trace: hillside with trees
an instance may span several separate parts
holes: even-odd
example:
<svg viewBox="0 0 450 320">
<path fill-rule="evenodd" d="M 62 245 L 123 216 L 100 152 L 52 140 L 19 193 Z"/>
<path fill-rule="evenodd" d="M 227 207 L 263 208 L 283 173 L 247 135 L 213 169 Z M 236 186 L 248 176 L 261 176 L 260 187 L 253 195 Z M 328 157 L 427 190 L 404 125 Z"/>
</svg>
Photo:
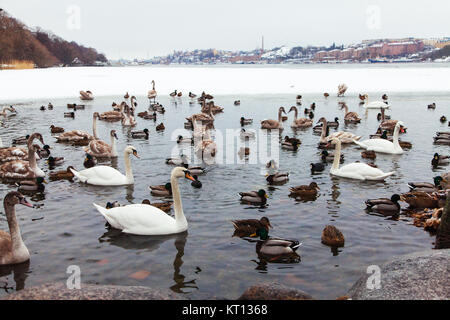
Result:
<svg viewBox="0 0 450 320">
<path fill-rule="evenodd" d="M 31 61 L 38 67 L 49 67 L 59 65 L 71 66 L 78 65 L 90 66 L 100 62 L 107 62 L 106 58 L 103 54 L 99 54 L 95 49 L 85 47 L 74 42 L 69 42 L 49 32 L 40 29 L 32 30 L 16 19 L 8 15 L 5 11 L 0 9 L 0 64 L 7 64 L 13 61 Z"/>
</svg>

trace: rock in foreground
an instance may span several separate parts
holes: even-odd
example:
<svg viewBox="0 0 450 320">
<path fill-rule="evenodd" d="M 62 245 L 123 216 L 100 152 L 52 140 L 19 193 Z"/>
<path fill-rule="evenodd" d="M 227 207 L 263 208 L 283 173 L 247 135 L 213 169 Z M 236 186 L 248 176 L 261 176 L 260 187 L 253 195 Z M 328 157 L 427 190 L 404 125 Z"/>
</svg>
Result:
<svg viewBox="0 0 450 320">
<path fill-rule="evenodd" d="M 247 289 L 241 296 L 238 300 L 312 300 L 313 298 L 308 294 L 300 290 L 293 288 L 287 287 L 283 285 L 276 283 L 267 283 L 255 285 Z"/>
<path fill-rule="evenodd" d="M 367 278 L 373 275 L 369 274 L 362 276 L 349 291 L 349 295 L 352 299 L 359 300 L 437 300 L 450 299 L 450 249 L 445 250 L 432 250 L 420 252 L 398 257 L 381 266 L 381 289 L 367 289 Z"/>
<path fill-rule="evenodd" d="M 66 285 L 62 283 L 51 283 L 25 289 L 8 295 L 2 298 L 5 300 L 180 300 L 186 298 L 167 290 L 161 290 L 138 286 L 125 286 L 103 285 L 82 285 L 80 289 L 67 289 Z"/>
</svg>

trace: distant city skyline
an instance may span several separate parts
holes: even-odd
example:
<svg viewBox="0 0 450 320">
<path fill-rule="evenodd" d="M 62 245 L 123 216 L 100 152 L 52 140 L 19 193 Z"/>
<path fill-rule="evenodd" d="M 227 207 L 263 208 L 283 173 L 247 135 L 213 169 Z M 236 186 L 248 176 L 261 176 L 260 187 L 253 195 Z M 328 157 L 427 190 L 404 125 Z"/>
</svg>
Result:
<svg viewBox="0 0 450 320">
<path fill-rule="evenodd" d="M 119 59 L 148 58 L 166 55 L 174 51 L 215 48 L 221 50 L 251 50 L 261 47 L 261 37 L 264 36 L 264 47 L 268 49 L 281 46 L 328 46 L 334 43 L 338 45 L 356 43 L 366 39 L 415 37 L 419 38 L 444 37 L 449 35 L 450 23 L 447 16 L 450 11 L 450 2 L 442 0 L 437 0 L 430 3 L 415 0 L 409 1 L 365 0 L 346 0 L 345 4 L 331 0 L 327 1 L 302 3 L 294 0 L 282 0 L 275 2 L 270 2 L 251 0 L 243 1 L 231 0 L 224 2 L 209 0 L 156 0 L 148 1 L 128 0 L 128 2 L 99 0 L 22 1 L 0 0 L 0 7 L 30 27 L 38 26 L 55 34 L 69 41 L 75 41 L 83 45 L 94 48 L 103 53 L 110 59 Z"/>
</svg>

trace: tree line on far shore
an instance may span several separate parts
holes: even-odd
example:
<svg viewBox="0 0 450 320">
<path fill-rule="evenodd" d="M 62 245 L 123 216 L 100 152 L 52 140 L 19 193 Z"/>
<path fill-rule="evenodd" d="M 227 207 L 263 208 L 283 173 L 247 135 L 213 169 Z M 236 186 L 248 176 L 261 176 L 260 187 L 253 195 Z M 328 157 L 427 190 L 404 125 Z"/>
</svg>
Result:
<svg viewBox="0 0 450 320">
<path fill-rule="evenodd" d="M 38 67 L 50 67 L 58 65 L 63 65 L 67 66 L 76 65 L 93 65 L 97 62 L 107 62 L 106 57 L 102 54 L 98 53 L 95 49 L 85 47 L 74 42 L 69 42 L 51 33 L 38 28 L 32 31 L 25 25 L 16 19 L 10 16 L 4 11 L 0 9 L 0 64 L 7 64 L 13 61 L 31 61 Z"/>
</svg>

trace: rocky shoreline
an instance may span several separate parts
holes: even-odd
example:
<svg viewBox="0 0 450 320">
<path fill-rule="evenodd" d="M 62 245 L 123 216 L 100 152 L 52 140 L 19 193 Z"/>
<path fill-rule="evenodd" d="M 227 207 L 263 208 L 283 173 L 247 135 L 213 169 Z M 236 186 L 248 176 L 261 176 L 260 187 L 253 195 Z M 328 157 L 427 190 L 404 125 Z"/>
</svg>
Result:
<svg viewBox="0 0 450 320">
<path fill-rule="evenodd" d="M 369 289 L 367 283 L 372 274 L 363 274 L 359 280 L 354 284 L 347 294 L 339 299 L 365 300 L 443 300 L 450 299 L 450 248 L 442 250 L 429 250 L 401 256 L 394 258 L 380 266 L 380 288 Z M 28 288 L 5 296 L 0 300 L 184 300 L 188 297 L 167 290 L 136 286 L 90 285 L 84 285 L 78 290 L 69 290 L 64 283 L 51 283 Z M 301 290 L 276 283 L 264 283 L 250 286 L 237 300 L 313 300 L 314 298 Z"/>
</svg>

